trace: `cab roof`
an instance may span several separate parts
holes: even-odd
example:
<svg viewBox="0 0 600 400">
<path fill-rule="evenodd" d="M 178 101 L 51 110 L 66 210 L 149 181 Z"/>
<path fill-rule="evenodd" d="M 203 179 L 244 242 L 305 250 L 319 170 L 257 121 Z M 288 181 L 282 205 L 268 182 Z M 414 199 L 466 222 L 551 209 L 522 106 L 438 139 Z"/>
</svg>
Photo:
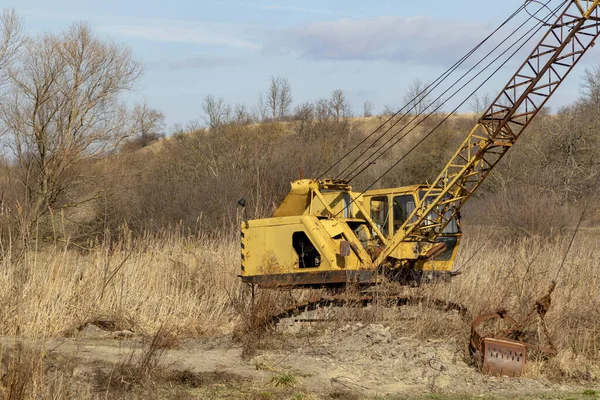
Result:
<svg viewBox="0 0 600 400">
<path fill-rule="evenodd" d="M 389 188 L 383 189 L 369 190 L 364 193 L 364 196 L 374 196 L 383 195 L 398 194 L 415 193 L 421 190 L 428 190 L 430 186 L 424 185 L 411 185 L 395 188 Z"/>
</svg>

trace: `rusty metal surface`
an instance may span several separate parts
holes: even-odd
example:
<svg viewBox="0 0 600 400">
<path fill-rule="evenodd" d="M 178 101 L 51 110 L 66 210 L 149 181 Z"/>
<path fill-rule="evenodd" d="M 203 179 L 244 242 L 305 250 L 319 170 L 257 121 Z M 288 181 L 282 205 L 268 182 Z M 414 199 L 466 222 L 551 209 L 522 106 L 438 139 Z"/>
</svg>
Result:
<svg viewBox="0 0 600 400">
<path fill-rule="evenodd" d="M 463 316 L 467 314 L 467 309 L 463 305 L 453 302 L 433 298 L 424 296 L 398 295 L 376 295 L 372 294 L 352 295 L 340 294 L 340 295 L 316 297 L 295 305 L 287 307 L 281 312 L 275 315 L 271 316 L 270 323 L 275 324 L 286 318 L 293 318 L 305 312 L 314 310 L 324 307 L 365 307 L 374 302 L 380 302 L 389 306 L 397 306 L 424 304 L 429 307 L 443 311 L 455 311 Z"/>
<path fill-rule="evenodd" d="M 550 356 L 555 354 L 556 350 L 548 333 L 544 320 L 551 303 L 551 295 L 557 285 L 553 282 L 546 295 L 536 302 L 531 312 L 519 323 L 503 311 L 483 315 L 475 319 L 472 324 L 469 348 L 470 355 L 483 373 L 494 376 L 518 377 L 523 373 L 527 356 L 527 349 L 538 351 Z M 531 324 L 533 317 L 537 314 L 545 335 L 550 346 L 543 346 L 509 338 L 509 336 L 520 338 L 525 327 Z M 495 320 L 503 321 L 509 328 L 497 334 L 486 335 L 483 331 L 484 323 Z"/>
<path fill-rule="evenodd" d="M 524 369 L 526 354 L 526 348 L 524 344 L 516 341 L 488 338 L 484 338 L 483 343 L 484 359 L 483 361 L 482 372 L 495 376 L 501 376 L 516 377 L 521 375 Z"/>
</svg>

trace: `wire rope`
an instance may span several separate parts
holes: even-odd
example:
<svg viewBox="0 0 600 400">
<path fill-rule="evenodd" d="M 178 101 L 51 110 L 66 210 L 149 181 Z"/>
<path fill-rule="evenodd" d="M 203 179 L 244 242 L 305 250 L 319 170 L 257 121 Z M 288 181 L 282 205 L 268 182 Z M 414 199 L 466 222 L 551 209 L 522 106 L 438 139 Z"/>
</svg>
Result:
<svg viewBox="0 0 600 400">
<path fill-rule="evenodd" d="M 421 139 L 388 169 L 373 182 L 339 212 L 335 215 L 337 216 L 352 204 L 368 190 L 372 188 L 376 184 L 394 168 L 399 164 L 418 147 L 426 140 L 454 113 L 467 102 L 469 98 L 473 95 L 484 85 L 502 68 L 545 26 L 545 22 L 540 21 L 520 39 L 527 38 L 501 65 L 499 65 L 493 73 L 489 76 L 464 100 L 450 113 L 435 127 Z M 564 6 L 569 0 L 564 0 L 544 19 L 544 21 L 548 19 Z M 527 34 L 533 30 L 534 31 L 528 38 Z"/>
<path fill-rule="evenodd" d="M 535 29 L 542 29 L 539 25 L 544 22 L 539 22 L 528 31 L 520 37 L 482 69 L 466 83 L 464 84 L 449 97 L 439 104 L 420 121 L 415 125 L 410 128 L 407 132 L 391 144 L 376 157 L 372 159 L 371 158 L 380 151 L 406 129 L 410 126 L 410 124 L 420 117 L 422 114 L 417 115 L 406 125 L 399 130 L 376 150 L 370 157 L 358 165 L 347 175 L 343 179 L 347 180 L 350 182 L 367 170 L 371 165 L 389 151 L 403 139 L 415 130 L 421 124 L 438 111 L 450 100 L 454 97 L 470 84 L 473 79 L 477 78 L 482 74 L 503 56 L 506 54 Z M 529 21 L 526 21 L 517 28 L 501 43 L 484 57 L 480 62 L 475 65 L 468 71 L 456 82 L 440 95 L 440 97 L 445 94 L 467 76 L 489 56 L 519 31 Z M 427 109 L 438 102 L 439 98 L 437 98 L 428 105 Z M 468 101 L 468 98 L 461 103 L 461 106 Z M 551 12 L 545 18 L 555 14 Z M 532 38 L 528 38 L 522 46 Z M 490 76 L 484 83 L 485 83 L 492 77 Z M 482 87 L 480 85 L 475 91 Z M 549 4 L 550 0 L 545 4 Z M 492 75 L 498 71 L 497 69 Z"/>
<path fill-rule="evenodd" d="M 409 111 L 410 113 L 424 98 L 423 94 L 429 94 L 439 86 L 443 82 L 480 48 L 488 41 L 499 31 L 526 8 L 527 2 L 525 2 L 515 11 L 497 28 L 476 46 L 423 90 L 419 93 L 403 107 L 390 117 L 344 155 L 326 170 L 319 175 L 318 179 L 320 179 L 343 161 L 347 157 L 355 151 L 378 132 L 387 124 L 391 121 L 407 108 L 412 102 L 413 106 Z M 376 138 L 370 146 L 353 161 L 349 164 L 350 166 L 387 133 L 400 121 L 396 121 L 393 125 L 378 138 Z M 421 96 L 421 100 L 415 104 L 414 102 L 420 98 Z M 342 174 L 347 170 L 345 169 L 339 174 Z"/>
</svg>

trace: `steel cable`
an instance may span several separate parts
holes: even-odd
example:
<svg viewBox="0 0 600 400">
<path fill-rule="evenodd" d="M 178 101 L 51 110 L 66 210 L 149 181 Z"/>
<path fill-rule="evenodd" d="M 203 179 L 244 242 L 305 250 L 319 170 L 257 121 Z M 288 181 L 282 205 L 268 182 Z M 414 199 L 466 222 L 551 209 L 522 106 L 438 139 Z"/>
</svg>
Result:
<svg viewBox="0 0 600 400">
<path fill-rule="evenodd" d="M 442 124 L 450 118 L 450 116 L 460 109 L 469 99 L 473 95 L 484 85 L 503 67 L 545 26 L 543 22 L 538 22 L 533 28 L 519 39 L 519 41 L 526 37 L 526 40 L 499 66 L 464 100 L 435 127 L 422 138 L 387 170 L 365 189 L 339 212 L 336 215 L 336 217 L 352 204 L 368 190 L 372 188 L 376 184 L 394 168 L 400 163 L 435 132 Z M 565 0 L 553 10 L 544 20 L 545 21 L 551 17 L 566 4 L 570 0 Z M 527 34 L 533 30 L 535 30 L 528 38 Z"/>
<path fill-rule="evenodd" d="M 478 63 L 473 66 L 439 96 L 435 99 L 420 113 L 416 115 L 405 125 L 401 128 L 368 157 L 356 166 L 346 175 L 341 179 L 351 181 L 361 174 L 380 158 L 390 150 L 421 124 L 428 119 L 465 88 L 474 79 L 480 76 L 483 72 L 489 68 L 504 55 L 507 53 L 522 40 L 524 36 L 522 36 L 518 39 L 491 62 L 488 64 L 465 84 L 458 89 L 449 97 L 442 102 L 433 110 L 407 132 L 394 142 L 385 150 L 374 158 L 373 157 L 391 142 L 415 121 L 424 114 L 425 111 L 440 101 L 440 98 L 446 94 L 472 72 L 482 63 L 527 24 L 531 19 L 523 23 L 493 49 L 484 56 Z M 528 35 L 540 23 L 538 23 L 524 35 Z M 546 5 L 550 3 L 551 0 L 547 0 Z M 545 17 L 546 19 L 550 15 L 555 15 L 552 13 Z M 360 168 L 366 164 L 362 169 Z"/>
<path fill-rule="evenodd" d="M 318 179 L 320 179 L 338 165 L 346 158 L 377 133 L 381 129 L 407 108 L 412 103 L 412 108 L 407 112 L 411 111 L 423 101 L 424 97 L 428 95 L 440 85 L 468 59 L 500 30 L 526 8 L 528 1 L 523 4 L 514 12 L 497 28 L 476 46 L 423 90 L 418 94 L 404 106 L 380 125 L 372 132 L 344 155 L 325 171 L 319 175 Z M 370 148 L 404 118 L 404 115 L 400 120 L 396 122 L 378 138 L 375 139 L 371 145 L 354 160 L 348 165 L 350 166 L 366 153 Z M 344 173 L 348 167 L 338 174 L 340 175 Z M 417 103 L 413 102 L 423 96 Z"/>
</svg>

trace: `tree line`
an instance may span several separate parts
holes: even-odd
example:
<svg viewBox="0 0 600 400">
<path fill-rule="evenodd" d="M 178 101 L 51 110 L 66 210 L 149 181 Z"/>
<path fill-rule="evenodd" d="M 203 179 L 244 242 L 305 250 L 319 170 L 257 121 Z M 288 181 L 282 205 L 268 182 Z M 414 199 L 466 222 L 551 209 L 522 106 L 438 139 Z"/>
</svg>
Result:
<svg viewBox="0 0 600 400">
<path fill-rule="evenodd" d="M 373 104 L 365 100 L 358 119 L 343 89 L 335 90 L 328 96 L 294 105 L 292 86 L 286 78 L 274 75 L 254 105 L 230 104 L 215 95 L 207 95 L 201 103 L 202 119 L 167 128 L 164 114 L 145 103 L 127 107 L 121 99 L 143 72 L 143 66 L 127 46 L 99 38 L 86 23 L 76 23 L 63 33 L 46 33 L 32 38 L 24 34 L 22 21 L 13 10 L 4 10 L 0 18 L 0 136 L 5 152 L 0 164 L 0 242 L 3 247 L 25 248 L 32 239 L 70 240 L 81 243 L 102 239 L 126 227 L 130 232 L 159 232 L 166 229 L 181 229 L 190 234 L 236 230 L 236 199 L 247 197 L 252 218 L 269 216 L 285 195 L 293 178 L 317 176 L 397 110 L 387 105 L 382 116 L 374 116 Z M 587 68 L 581 80 L 581 100 L 552 114 L 541 115 L 479 193 L 465 213 L 492 224 L 506 224 L 506 214 L 514 215 L 513 228 L 520 233 L 540 232 L 550 226 L 569 225 L 574 208 L 599 190 L 594 184 L 598 171 L 600 91 L 600 67 Z M 428 181 L 438 173 L 477 118 L 465 114 L 448 120 L 429 143 L 410 155 L 401 166 L 381 180 L 378 186 L 391 187 Z M 354 182 L 359 189 L 373 181 L 413 143 L 419 139 L 419 134 L 439 121 L 435 115 L 403 146 L 393 149 Z M 415 79 L 403 98 L 418 113 L 436 105 L 422 91 L 428 85 Z M 477 113 L 489 102 L 489 96 L 474 97 L 470 107 Z M 521 207 L 515 211 L 515 200 Z"/>
</svg>

